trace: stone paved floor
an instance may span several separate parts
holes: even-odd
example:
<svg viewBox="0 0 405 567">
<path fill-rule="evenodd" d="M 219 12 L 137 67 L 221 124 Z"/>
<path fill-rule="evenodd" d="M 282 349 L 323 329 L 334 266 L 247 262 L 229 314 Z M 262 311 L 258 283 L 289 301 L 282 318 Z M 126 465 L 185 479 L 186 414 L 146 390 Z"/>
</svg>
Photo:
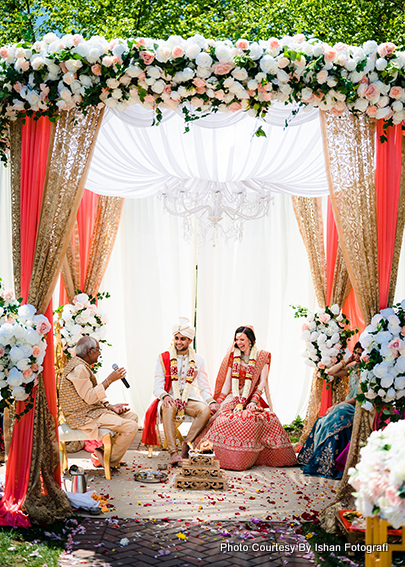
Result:
<svg viewBox="0 0 405 567">
<path fill-rule="evenodd" d="M 300 567 L 314 564 L 313 555 L 304 537 L 297 535 L 289 524 L 278 522 L 263 522 L 247 530 L 246 525 L 233 522 L 222 522 L 198 524 L 176 520 L 161 521 L 157 520 L 137 520 L 101 519 L 85 518 L 71 538 L 68 549 L 60 560 L 60 567 L 85 564 L 90 567 L 149 567 L 154 565 L 187 567 L 201 566 L 230 567 L 270 566 L 275 567 L 286 565 Z"/>
</svg>

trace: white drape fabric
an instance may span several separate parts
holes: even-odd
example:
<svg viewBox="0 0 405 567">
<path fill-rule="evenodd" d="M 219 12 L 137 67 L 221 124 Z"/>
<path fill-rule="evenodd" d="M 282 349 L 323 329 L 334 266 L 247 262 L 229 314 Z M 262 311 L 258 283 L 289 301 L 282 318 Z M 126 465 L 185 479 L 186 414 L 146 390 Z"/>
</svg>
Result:
<svg viewBox="0 0 405 567">
<path fill-rule="evenodd" d="M 125 201 L 119 234 L 102 286 L 112 297 L 101 302 L 110 319 L 107 340 L 113 344 L 113 348 L 104 347 L 102 377 L 108 372 L 112 362 L 126 365 L 131 388 L 127 391 L 121 384 L 115 384 L 107 391 L 111 401 L 127 400 L 141 417 L 152 400 L 153 373 L 157 355 L 170 347 L 172 325 L 179 315 L 193 319 L 193 298 L 195 265 L 198 261 L 197 296 L 197 351 L 205 358 L 212 387 L 222 359 L 237 327 L 244 324 L 254 324 L 259 347 L 273 352 L 269 382 L 275 410 L 283 422 L 288 423 L 299 414 L 304 417 L 311 374 L 300 354 L 303 349 L 300 338 L 302 321 L 295 319 L 290 304 L 301 304 L 313 309 L 315 298 L 305 251 L 298 231 L 289 195 L 276 195 L 269 217 L 246 223 L 243 242 L 227 245 L 221 240 L 214 246 L 196 247 L 183 241 L 181 219 L 163 212 L 161 201 L 154 198 Z"/>
<path fill-rule="evenodd" d="M 11 169 L 6 167 L 0 163 L 0 276 L 6 289 L 11 289 L 14 287 L 13 282 L 12 243 L 11 208 L 11 187 L 10 183 Z"/>
<path fill-rule="evenodd" d="M 231 191 L 240 182 L 249 190 L 259 190 L 263 184 L 275 191 L 291 194 L 314 196 L 328 194 L 320 124 L 317 111 L 293 113 L 293 106 L 276 105 L 265 122 L 251 117 L 247 113 L 223 114 L 219 113 L 189 123 L 190 131 L 186 133 L 184 119 L 181 114 L 171 111 L 164 112 L 161 125 L 151 127 L 154 117 L 153 112 L 134 105 L 123 113 L 111 111 L 105 112 L 87 179 L 86 188 L 100 194 L 134 198 L 141 198 L 153 195 L 164 189 L 180 186 L 186 189 L 210 183 L 225 183 Z M 268 137 L 258 137 L 254 135 L 260 125 Z"/>
</svg>

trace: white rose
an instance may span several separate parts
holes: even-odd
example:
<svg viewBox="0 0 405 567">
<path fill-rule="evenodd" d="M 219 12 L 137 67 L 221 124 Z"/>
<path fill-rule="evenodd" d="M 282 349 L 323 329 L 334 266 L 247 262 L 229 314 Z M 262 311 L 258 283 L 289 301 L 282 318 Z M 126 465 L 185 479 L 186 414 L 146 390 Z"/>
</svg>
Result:
<svg viewBox="0 0 405 567">
<path fill-rule="evenodd" d="M 307 359 L 306 361 L 305 359 L 305 364 L 310 367 L 312 368 L 316 368 L 318 366 L 311 360 Z"/>
<path fill-rule="evenodd" d="M 398 357 L 395 364 L 395 368 L 397 369 L 399 373 L 401 373 L 405 372 L 405 357 L 403 356 L 399 356 L 401 357 Z"/>
<path fill-rule="evenodd" d="M 252 60 L 259 60 L 263 53 L 263 50 L 258 43 L 254 42 L 250 44 L 249 49 L 249 54 Z"/>
<path fill-rule="evenodd" d="M 360 111 L 361 112 L 365 112 L 369 104 L 368 100 L 366 99 L 361 98 L 357 98 L 355 102 L 354 107 L 355 109 Z"/>
<path fill-rule="evenodd" d="M 362 409 L 363 409 L 367 411 L 372 411 L 374 408 L 374 406 L 371 402 L 367 401 L 361 404 Z M 369 515 L 371 515 L 371 510 L 370 513 Z"/>
<path fill-rule="evenodd" d="M 216 46 L 215 50 L 215 54 L 218 60 L 219 61 L 225 63 L 229 62 L 231 55 L 231 50 L 228 46 L 223 44 L 220 44 Z M 197 60 L 196 58 L 197 64 L 200 64 L 197 57 Z"/>
<path fill-rule="evenodd" d="M 197 55 L 201 52 L 201 49 L 199 45 L 195 43 L 191 43 L 186 49 L 185 53 L 187 58 L 192 59 L 196 59 Z"/>
<path fill-rule="evenodd" d="M 74 73 L 79 69 L 82 67 L 82 62 L 79 60 L 75 59 L 72 59 L 65 61 L 65 65 L 68 71 Z"/>
<path fill-rule="evenodd" d="M 248 74 L 246 69 L 245 68 L 237 67 L 232 71 L 232 75 L 236 80 L 241 81 L 242 81 L 248 78 Z"/>
<path fill-rule="evenodd" d="M 27 370 L 30 366 L 30 360 L 27 358 L 23 358 L 17 361 L 19 362 L 16 363 L 16 367 L 21 371 Z"/>
<path fill-rule="evenodd" d="M 30 319 L 34 316 L 36 312 L 36 308 L 32 305 L 28 304 L 23 304 L 25 305 L 21 305 L 18 309 L 18 315 L 21 319 L 25 321 Z"/>
<path fill-rule="evenodd" d="M 204 52 L 200 52 L 196 58 L 196 62 L 198 66 L 205 67 L 210 67 L 212 64 L 212 59 L 211 57 L 208 53 Z"/>
<path fill-rule="evenodd" d="M 25 392 L 25 390 L 23 387 L 19 386 L 12 388 L 12 395 L 16 401 L 23 401 L 27 399 L 29 396 L 29 394 Z"/>
<path fill-rule="evenodd" d="M 161 94 L 163 91 L 165 87 L 165 82 L 161 80 L 157 80 L 152 86 L 151 89 L 154 93 L 159 94 Z"/>
<path fill-rule="evenodd" d="M 88 307 L 90 303 L 89 302 L 89 297 L 87 294 L 83 293 L 79 294 L 75 297 L 76 301 L 83 305 L 84 307 Z M 115 86 L 119 86 L 114 84 L 115 85 L 110 88 L 115 88 Z"/>
<path fill-rule="evenodd" d="M 384 58 L 381 58 L 377 59 L 375 64 L 376 68 L 378 71 L 382 71 L 386 68 L 388 63 L 386 59 Z"/>
<path fill-rule="evenodd" d="M 289 74 L 281 69 L 277 72 L 277 78 L 280 82 L 285 83 L 287 83 L 288 82 L 290 78 Z"/>
<path fill-rule="evenodd" d="M 340 311 L 340 309 L 338 305 L 337 304 L 333 304 L 330 308 L 330 309 L 334 315 L 339 315 Z"/>
<path fill-rule="evenodd" d="M 13 346 L 10 350 L 9 355 L 13 362 L 19 361 L 19 360 L 24 358 L 24 354 L 22 350 L 18 347 L 17 346 Z"/>
<path fill-rule="evenodd" d="M 22 373 L 15 367 L 14 367 L 10 369 L 8 379 L 7 377 L 7 382 L 9 386 L 13 388 L 14 387 L 19 386 L 24 382 L 24 378 Z"/>
<path fill-rule="evenodd" d="M 381 380 L 381 387 L 386 388 L 388 388 L 393 384 L 394 380 L 392 376 L 390 375 L 385 375 Z"/>
<path fill-rule="evenodd" d="M 81 74 L 79 78 L 80 81 L 83 86 L 87 87 L 91 87 L 93 84 L 91 77 L 87 76 L 89 75 Z"/>
<path fill-rule="evenodd" d="M 365 394 L 366 398 L 372 400 L 370 399 L 374 399 L 377 395 L 373 390 L 368 390 Z"/>
<path fill-rule="evenodd" d="M 405 376 L 397 376 L 394 380 L 394 386 L 396 390 L 401 390 L 405 388 Z"/>
<path fill-rule="evenodd" d="M 139 66 L 135 65 L 132 65 L 126 69 L 126 75 L 127 73 L 131 78 L 138 77 L 142 70 Z"/>
<path fill-rule="evenodd" d="M 278 67 L 276 60 L 271 56 L 266 54 L 261 58 L 260 63 L 260 67 L 263 72 L 267 74 L 271 74 L 274 75 L 277 73 Z"/>
</svg>

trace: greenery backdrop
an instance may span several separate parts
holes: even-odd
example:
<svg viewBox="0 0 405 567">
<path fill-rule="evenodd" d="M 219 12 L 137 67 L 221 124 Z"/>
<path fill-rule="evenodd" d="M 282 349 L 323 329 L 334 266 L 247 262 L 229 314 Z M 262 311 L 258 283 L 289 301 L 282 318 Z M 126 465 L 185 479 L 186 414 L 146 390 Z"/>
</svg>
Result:
<svg viewBox="0 0 405 567">
<path fill-rule="evenodd" d="M 216 39 L 237 39 L 241 37 L 252 40 L 302 33 L 308 36 L 314 36 L 333 45 L 339 41 L 358 46 L 369 39 L 379 42 L 392 41 L 401 48 L 405 47 L 405 13 L 403 0 L 274 0 L 270 3 L 266 0 L 60 0 L 3 0 L 0 16 L 0 44 L 15 42 L 21 39 L 34 41 L 50 31 L 60 34 L 71 33 L 81 33 L 86 37 L 99 34 L 108 38 L 145 36 L 165 39 L 174 34 L 190 37 L 196 33 Z"/>
</svg>

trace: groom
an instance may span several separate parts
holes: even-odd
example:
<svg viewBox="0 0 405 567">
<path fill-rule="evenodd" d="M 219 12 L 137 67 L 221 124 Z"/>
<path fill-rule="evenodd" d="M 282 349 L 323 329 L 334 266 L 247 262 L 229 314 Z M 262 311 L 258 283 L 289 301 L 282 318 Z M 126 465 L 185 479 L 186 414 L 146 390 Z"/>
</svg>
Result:
<svg viewBox="0 0 405 567">
<path fill-rule="evenodd" d="M 192 344 L 195 333 L 187 318 L 180 318 L 178 323 L 172 327 L 173 343 L 169 350 L 159 356 L 156 364 L 154 382 L 154 394 L 157 398 L 146 412 L 142 442 L 146 445 L 159 445 L 156 430 L 157 417 L 161 417 L 170 457 L 170 463 L 175 466 L 188 456 L 188 447 L 187 442 L 192 442 L 203 429 L 212 414 L 216 412 L 219 407 L 211 395 L 204 359 L 194 351 Z M 181 456 L 177 453 L 176 444 L 176 414 L 184 412 L 194 418 L 189 431 L 183 442 Z M 195 387 L 197 385 L 203 401 L 198 397 Z"/>
</svg>

